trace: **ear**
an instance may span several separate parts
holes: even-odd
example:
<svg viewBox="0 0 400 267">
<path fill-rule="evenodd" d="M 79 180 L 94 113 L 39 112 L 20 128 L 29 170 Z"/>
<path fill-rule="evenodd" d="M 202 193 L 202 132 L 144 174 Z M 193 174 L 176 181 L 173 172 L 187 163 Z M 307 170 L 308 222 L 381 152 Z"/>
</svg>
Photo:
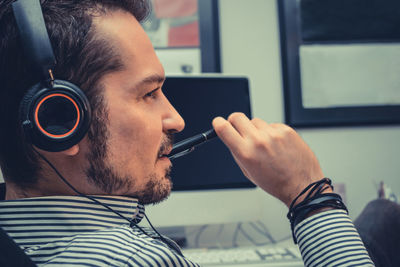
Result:
<svg viewBox="0 0 400 267">
<path fill-rule="evenodd" d="M 76 156 L 74 155 L 78 154 L 80 147 L 79 149 L 79 144 L 77 144 L 68 149 L 60 152 L 58 153 L 61 153 L 67 156 Z"/>
</svg>

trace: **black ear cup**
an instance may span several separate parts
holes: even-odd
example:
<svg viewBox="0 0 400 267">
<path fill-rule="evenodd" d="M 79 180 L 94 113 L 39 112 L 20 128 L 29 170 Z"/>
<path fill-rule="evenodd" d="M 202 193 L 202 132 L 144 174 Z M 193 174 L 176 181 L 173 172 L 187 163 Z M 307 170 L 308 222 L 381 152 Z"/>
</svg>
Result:
<svg viewBox="0 0 400 267">
<path fill-rule="evenodd" d="M 28 90 L 21 102 L 20 109 L 20 121 L 26 136 L 32 144 L 44 150 L 56 152 L 68 149 L 79 142 L 85 135 L 89 127 L 91 119 L 91 112 L 89 103 L 85 95 L 79 87 L 69 82 L 61 80 L 55 80 L 52 88 L 47 88 L 41 83 L 37 84 Z"/>
<path fill-rule="evenodd" d="M 13 2 L 12 7 L 24 49 L 36 72 L 40 73 L 40 77 L 41 83 L 37 84 L 28 90 L 20 104 L 20 122 L 23 128 L 24 133 L 30 142 L 37 147 L 48 151 L 55 152 L 65 150 L 78 143 L 85 135 L 89 127 L 91 118 L 91 112 L 89 103 L 86 97 L 79 87 L 69 82 L 61 80 L 54 80 L 52 70 L 56 63 L 50 40 L 48 35 L 43 16 L 40 1 L 36 0 L 19 0 Z M 51 88 L 47 87 L 47 81 L 51 81 Z"/>
</svg>

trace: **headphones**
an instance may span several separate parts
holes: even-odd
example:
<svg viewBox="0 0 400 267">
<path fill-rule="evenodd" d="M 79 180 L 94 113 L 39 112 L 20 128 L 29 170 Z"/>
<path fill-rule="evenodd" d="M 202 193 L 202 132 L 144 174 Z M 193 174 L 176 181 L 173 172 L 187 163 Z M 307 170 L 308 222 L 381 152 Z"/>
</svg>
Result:
<svg viewBox="0 0 400 267">
<path fill-rule="evenodd" d="M 23 98 L 20 104 L 19 113 L 19 122 L 28 141 L 39 148 L 51 152 L 56 152 L 68 149 L 79 142 L 85 135 L 89 129 L 91 118 L 91 111 L 89 101 L 81 89 L 69 81 L 54 79 L 52 71 L 56 62 L 45 25 L 41 6 L 39 0 L 18 0 L 12 4 L 13 11 L 17 24 L 23 46 L 28 58 L 32 62 L 36 72 L 40 74 L 40 82 L 28 89 Z"/>
</svg>

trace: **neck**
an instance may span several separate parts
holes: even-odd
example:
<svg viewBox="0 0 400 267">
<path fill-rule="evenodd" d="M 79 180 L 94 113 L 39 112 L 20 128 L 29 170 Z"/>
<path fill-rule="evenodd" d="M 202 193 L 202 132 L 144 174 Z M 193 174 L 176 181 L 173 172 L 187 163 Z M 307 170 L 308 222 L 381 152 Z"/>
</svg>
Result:
<svg viewBox="0 0 400 267">
<path fill-rule="evenodd" d="M 76 193 L 56 177 L 40 176 L 42 177 L 36 181 L 38 182 L 31 184 L 17 184 L 11 181 L 6 181 L 6 187 L 5 200 L 11 200 L 16 199 L 38 197 L 56 195 L 76 195 Z"/>
<path fill-rule="evenodd" d="M 44 195 L 34 187 L 36 186 L 34 186 L 24 187 L 18 186 L 14 183 L 6 182 L 6 187 L 4 199 L 6 200 L 10 200 L 24 198 L 35 197 L 39 197 Z"/>
</svg>

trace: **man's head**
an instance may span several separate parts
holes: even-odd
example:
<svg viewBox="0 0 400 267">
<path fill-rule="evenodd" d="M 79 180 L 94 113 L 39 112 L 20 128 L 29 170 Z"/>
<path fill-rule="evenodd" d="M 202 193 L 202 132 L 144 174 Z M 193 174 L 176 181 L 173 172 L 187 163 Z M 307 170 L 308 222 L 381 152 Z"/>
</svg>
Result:
<svg viewBox="0 0 400 267">
<path fill-rule="evenodd" d="M 146 1 L 56 0 L 43 2 L 42 7 L 48 31 L 57 61 L 54 73 L 56 78 L 68 80 L 81 87 L 86 94 L 93 109 L 93 119 L 88 135 L 77 145 L 66 151 L 53 153 L 42 151 L 80 191 L 90 194 L 102 194 L 135 195 L 144 203 L 151 203 L 159 201 L 167 196 L 171 188 L 171 183 L 168 178 L 169 160 L 161 156 L 167 153 L 171 146 L 170 134 L 182 130 L 184 126 L 183 120 L 173 108 L 160 90 L 164 77 L 164 71 L 145 33 L 139 23 L 147 14 L 148 9 Z M 37 81 L 29 67 L 29 63 L 21 53 L 16 26 L 10 10 L 10 1 L 1 1 L 0 6 L 0 81 L 3 86 L 0 93 L 4 104 L 0 117 L 0 122 L 3 126 L 0 135 L 0 162 L 7 184 L 14 185 L 28 193 L 30 188 L 36 188 L 36 194 L 65 194 L 68 190 L 56 181 L 57 177 L 34 154 L 29 144 L 25 142 L 17 119 L 18 106 L 24 92 Z"/>
</svg>

